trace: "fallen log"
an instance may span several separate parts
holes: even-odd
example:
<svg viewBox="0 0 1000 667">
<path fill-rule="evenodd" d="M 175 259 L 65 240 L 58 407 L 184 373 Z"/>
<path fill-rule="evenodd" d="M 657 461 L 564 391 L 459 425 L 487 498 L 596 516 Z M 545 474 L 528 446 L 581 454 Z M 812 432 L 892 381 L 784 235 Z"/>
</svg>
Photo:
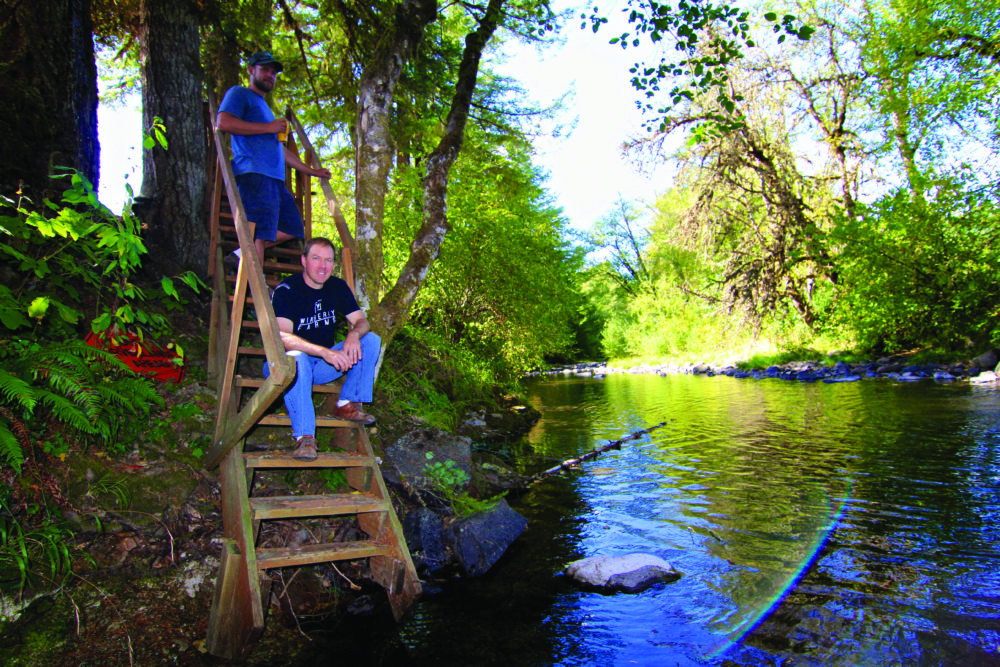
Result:
<svg viewBox="0 0 1000 667">
<path fill-rule="evenodd" d="M 640 437 L 666 425 L 669 422 L 662 422 L 648 428 L 639 430 L 620 439 L 597 448 L 579 457 L 566 460 L 558 465 L 527 478 L 525 486 L 527 486 L 535 483 L 581 463 L 581 462 L 595 458 L 599 455 L 608 451 L 620 449 L 623 443 L 640 438 Z"/>
</svg>

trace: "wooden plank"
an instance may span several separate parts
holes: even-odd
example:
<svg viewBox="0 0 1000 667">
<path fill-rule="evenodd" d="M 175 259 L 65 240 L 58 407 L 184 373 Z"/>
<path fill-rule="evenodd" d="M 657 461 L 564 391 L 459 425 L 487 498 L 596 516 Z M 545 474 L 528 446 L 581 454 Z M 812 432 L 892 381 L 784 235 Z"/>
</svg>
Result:
<svg viewBox="0 0 1000 667">
<path fill-rule="evenodd" d="M 390 557 L 374 557 L 369 561 L 374 576 L 387 589 L 390 606 L 397 621 L 402 619 L 422 592 L 422 588 L 404 538 L 401 524 L 388 499 L 389 497 L 381 473 L 377 469 L 372 477 L 371 494 L 377 498 L 384 499 L 389 508 L 379 522 L 372 521 L 369 515 L 358 515 L 359 523 L 363 530 L 369 529 L 378 534 L 377 540 L 387 542 L 393 547 L 394 555 Z M 358 452 L 370 456 L 375 456 L 366 428 L 358 428 L 359 443 Z M 399 583 L 399 566 L 393 561 L 399 561 L 403 566 L 402 583 Z"/>
<path fill-rule="evenodd" d="M 297 496 L 280 496 L 249 499 L 249 505 L 255 519 L 261 520 L 318 516 L 332 516 L 378 512 L 384 512 L 389 503 L 367 494 L 352 493 L 344 494 Z"/>
<path fill-rule="evenodd" d="M 320 178 L 319 181 L 328 203 L 328 208 L 334 220 L 343 247 L 350 248 L 353 254 L 357 254 L 357 248 L 348 228 L 337 197 L 327 179 Z M 286 116 L 290 119 L 307 155 L 313 159 L 313 168 L 322 168 L 317 155 L 301 123 L 289 107 L 286 111 Z M 353 285 L 353 280 L 348 282 Z"/>
<path fill-rule="evenodd" d="M 210 627 L 216 628 L 216 645 L 231 658 L 242 657 L 264 629 L 264 610 L 261 599 L 260 580 L 254 550 L 252 521 L 247 503 L 247 488 L 241 446 L 237 445 L 229 451 L 221 463 L 220 480 L 222 491 L 223 521 L 223 535 L 235 544 L 236 556 L 229 552 L 227 567 L 235 566 L 236 574 L 224 576 L 235 578 L 224 591 L 226 596 L 220 598 L 217 613 L 226 616 L 213 622 L 210 618 Z"/>
<path fill-rule="evenodd" d="M 211 198 L 211 207 L 209 224 L 210 236 L 208 276 L 213 277 L 216 270 L 219 266 L 217 262 L 216 251 L 219 241 L 219 218 L 221 211 L 221 201 L 224 188 L 224 184 L 222 175 L 218 165 L 218 156 L 216 155 L 212 177 L 213 183 Z"/>
<path fill-rule="evenodd" d="M 244 454 L 246 465 L 251 468 L 330 468 L 371 467 L 376 464 L 374 458 L 354 453 L 338 452 L 319 452 L 315 461 L 302 461 L 293 459 L 290 452 L 270 452 L 266 453 L 258 453 Z"/>
<path fill-rule="evenodd" d="M 205 465 L 210 469 L 219 463 L 221 457 L 255 425 L 274 401 L 294 379 L 296 368 L 293 363 L 290 367 L 291 377 L 281 377 L 280 368 L 273 371 L 260 388 L 247 403 L 242 410 L 231 419 L 224 419 L 220 422 L 223 427 L 222 432 L 216 434 L 213 447 L 206 454 Z M 225 384 L 232 389 L 236 385 L 231 380 Z M 231 372 L 228 377 L 232 377 Z"/>
<path fill-rule="evenodd" d="M 239 624 L 237 611 L 233 609 L 236 593 L 236 584 L 239 565 L 241 559 L 234 539 L 222 538 L 223 544 L 215 585 L 206 640 L 206 649 L 210 654 L 231 660 L 243 650 L 241 645 L 233 646 L 230 642 L 238 636 Z"/>
<path fill-rule="evenodd" d="M 259 388 L 266 381 L 262 378 L 249 378 L 237 375 L 235 379 L 236 386 L 251 388 Z M 315 393 L 339 394 L 340 388 L 338 380 L 332 383 L 320 385 L 313 385 L 312 390 Z"/>
<path fill-rule="evenodd" d="M 306 565 L 318 563 L 366 558 L 374 556 L 385 556 L 393 554 L 391 546 L 368 541 L 334 543 L 306 545 L 294 548 L 259 549 L 257 553 L 258 559 L 258 568 L 263 569 Z"/>
<path fill-rule="evenodd" d="M 272 414 L 262 417 L 258 423 L 261 425 L 274 426 L 291 426 L 290 418 L 286 415 L 278 414 Z M 318 427 L 346 427 L 357 426 L 354 422 L 327 417 L 316 417 L 316 423 Z"/>
</svg>

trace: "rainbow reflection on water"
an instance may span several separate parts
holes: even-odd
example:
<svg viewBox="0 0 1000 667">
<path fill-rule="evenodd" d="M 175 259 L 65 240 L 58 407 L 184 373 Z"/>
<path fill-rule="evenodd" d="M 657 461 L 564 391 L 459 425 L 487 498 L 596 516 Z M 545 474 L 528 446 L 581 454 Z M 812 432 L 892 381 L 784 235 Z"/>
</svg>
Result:
<svg viewBox="0 0 1000 667">
<path fill-rule="evenodd" d="M 705 657 L 709 660 L 715 660 L 740 643 L 764 622 L 794 588 L 817 560 L 821 551 L 842 519 L 851 496 L 852 484 L 849 482 L 846 490 L 836 507 L 832 508 L 825 526 L 816 532 L 806 556 L 798 567 L 792 571 L 785 583 L 779 587 L 776 593 L 770 601 L 762 606 L 759 612 L 746 620 L 729 633 L 729 637 Z"/>
</svg>

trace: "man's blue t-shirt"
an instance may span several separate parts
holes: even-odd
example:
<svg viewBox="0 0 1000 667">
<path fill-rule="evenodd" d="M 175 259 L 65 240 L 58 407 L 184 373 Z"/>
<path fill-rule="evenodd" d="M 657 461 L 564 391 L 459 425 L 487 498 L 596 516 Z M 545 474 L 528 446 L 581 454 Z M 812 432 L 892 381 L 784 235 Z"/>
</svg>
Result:
<svg viewBox="0 0 1000 667">
<path fill-rule="evenodd" d="M 328 348 L 335 344 L 338 325 L 337 318 L 338 313 L 342 318 L 360 309 L 346 282 L 339 278 L 330 276 L 320 289 L 315 289 L 306 284 L 301 273 L 287 278 L 275 288 L 272 298 L 272 305 L 276 316 L 292 321 L 294 334 L 312 343 Z"/>
<path fill-rule="evenodd" d="M 234 174 L 257 173 L 284 181 L 285 174 L 284 150 L 275 133 L 248 136 L 231 134 L 232 163 Z M 235 86 L 228 90 L 219 108 L 219 112 L 227 112 L 242 120 L 257 123 L 268 123 L 276 118 L 263 97 L 247 87 Z"/>
</svg>

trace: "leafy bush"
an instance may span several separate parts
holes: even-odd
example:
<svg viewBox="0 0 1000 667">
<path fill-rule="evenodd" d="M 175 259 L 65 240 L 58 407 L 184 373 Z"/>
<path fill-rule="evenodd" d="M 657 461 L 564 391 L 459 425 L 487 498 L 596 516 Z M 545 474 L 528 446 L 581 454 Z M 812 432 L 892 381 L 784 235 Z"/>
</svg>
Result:
<svg viewBox="0 0 1000 667">
<path fill-rule="evenodd" d="M 132 421 L 145 417 L 162 402 L 147 379 L 134 374 L 112 354 L 87 345 L 80 340 L 87 329 L 103 334 L 134 328 L 160 335 L 170 330 L 168 320 L 141 307 L 154 293 L 180 300 L 174 281 L 165 277 L 154 290 L 134 282 L 145 249 L 140 236 L 140 225 L 128 206 L 120 218 L 100 204 L 90 183 L 81 174 L 70 172 L 71 187 L 64 192 L 62 206 L 46 201 L 35 209 L 26 199 L 0 201 L 0 325 L 5 344 L 0 349 L 0 460 L 19 471 L 32 441 L 40 442 L 49 451 L 65 454 L 68 440 L 86 444 L 93 439 L 112 446 Z M 179 279 L 197 290 L 198 279 L 190 272 Z M 90 314 L 89 328 L 85 313 Z"/>
<path fill-rule="evenodd" d="M 1000 260 L 1000 217 L 996 203 L 998 192 L 985 190 L 969 192 L 945 187 L 926 203 L 913 200 L 907 191 L 899 191 L 867 207 L 855 217 L 842 216 L 831 235 L 840 250 L 836 261 L 842 279 L 831 323 L 853 333 L 864 348 L 883 346 L 890 351 L 915 344 L 960 348 L 970 341 L 981 345 L 1000 339 L 1000 326 L 996 317 L 1000 294 L 997 271 Z"/>
<path fill-rule="evenodd" d="M 505 494 L 501 494 L 487 499 L 479 499 L 471 497 L 465 489 L 469 481 L 469 475 L 452 460 L 429 463 L 424 467 L 424 475 L 433 487 L 443 495 L 449 502 L 457 516 L 467 516 L 488 510 L 495 506 Z M 429 460 L 433 458 L 433 454 L 429 451 L 425 456 Z"/>
</svg>

